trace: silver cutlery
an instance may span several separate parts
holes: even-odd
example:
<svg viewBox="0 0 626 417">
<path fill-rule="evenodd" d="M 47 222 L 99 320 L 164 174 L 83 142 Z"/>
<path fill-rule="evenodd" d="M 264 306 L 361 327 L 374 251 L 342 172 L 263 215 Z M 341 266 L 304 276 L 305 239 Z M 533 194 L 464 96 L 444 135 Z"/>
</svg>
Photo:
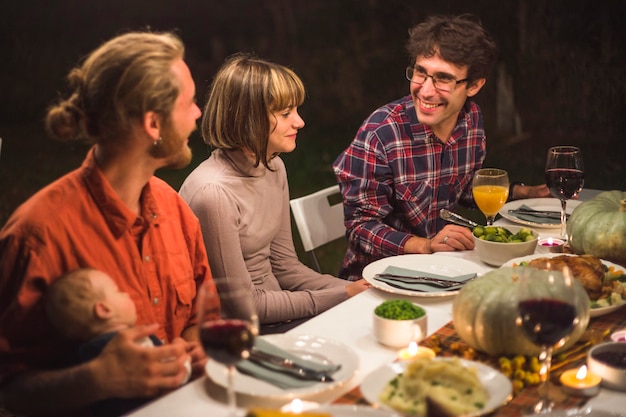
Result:
<svg viewBox="0 0 626 417">
<path fill-rule="evenodd" d="M 480 225 L 479 224 L 456 213 L 450 211 L 446 209 L 441 209 L 439 213 L 440 218 L 449 222 L 459 225 L 472 228 Z"/>
<path fill-rule="evenodd" d="M 323 382 L 334 382 L 334 379 L 330 376 L 328 372 L 321 371 L 306 367 L 300 364 L 296 364 L 293 360 L 275 355 L 253 348 L 248 359 L 262 366 L 263 366 L 269 363 L 284 370 L 285 372 L 300 378 L 305 379 L 317 380 Z"/>
<path fill-rule="evenodd" d="M 510 209 L 508 212 L 512 214 L 530 215 L 540 217 L 560 219 L 560 212 L 554 211 L 543 211 L 528 209 Z M 566 214 L 566 217 L 569 217 L 569 214 Z"/>
<path fill-rule="evenodd" d="M 434 288 L 439 288 L 442 290 L 447 290 L 458 286 L 458 284 L 447 285 L 434 282 L 405 282 L 391 279 L 379 278 L 374 277 L 374 280 L 385 283 L 387 285 L 396 288 L 405 290 L 409 290 L 421 292 L 427 292 L 427 290 L 418 289 L 418 288 L 407 287 L 407 285 L 414 284 L 422 284 L 430 286 Z"/>
<path fill-rule="evenodd" d="M 443 279 L 431 277 L 423 276 L 416 276 L 404 275 L 388 273 L 375 274 L 375 278 L 381 278 L 394 280 L 399 282 L 412 283 L 425 283 L 432 284 L 430 283 L 439 284 L 445 286 L 451 286 L 462 285 L 466 283 L 478 275 L 475 273 L 467 274 L 461 276 L 462 280 Z"/>
</svg>

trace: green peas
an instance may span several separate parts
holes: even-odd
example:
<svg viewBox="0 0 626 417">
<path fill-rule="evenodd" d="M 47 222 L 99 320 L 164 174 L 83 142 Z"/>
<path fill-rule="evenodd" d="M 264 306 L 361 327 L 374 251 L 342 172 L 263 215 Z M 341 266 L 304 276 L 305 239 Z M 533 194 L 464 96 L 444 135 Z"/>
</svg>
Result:
<svg viewBox="0 0 626 417">
<path fill-rule="evenodd" d="M 387 300 L 376 307 L 375 314 L 380 317 L 396 320 L 410 320 L 419 318 L 425 315 L 425 311 L 420 307 L 406 300 Z"/>
</svg>

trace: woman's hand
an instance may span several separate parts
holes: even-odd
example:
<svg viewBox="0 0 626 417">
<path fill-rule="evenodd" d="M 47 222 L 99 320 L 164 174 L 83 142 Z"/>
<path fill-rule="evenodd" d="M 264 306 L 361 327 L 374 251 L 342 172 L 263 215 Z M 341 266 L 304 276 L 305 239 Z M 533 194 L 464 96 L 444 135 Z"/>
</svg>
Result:
<svg viewBox="0 0 626 417">
<path fill-rule="evenodd" d="M 359 279 L 346 286 L 346 291 L 348 295 L 349 298 L 371 287 L 371 285 L 364 279 Z"/>
</svg>

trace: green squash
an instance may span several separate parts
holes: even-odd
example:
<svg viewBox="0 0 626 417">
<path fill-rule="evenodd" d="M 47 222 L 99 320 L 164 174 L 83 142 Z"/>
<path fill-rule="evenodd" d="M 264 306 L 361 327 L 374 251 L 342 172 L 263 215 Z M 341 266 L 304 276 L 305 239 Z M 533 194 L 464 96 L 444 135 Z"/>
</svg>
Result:
<svg viewBox="0 0 626 417">
<path fill-rule="evenodd" d="M 567 221 L 567 233 L 572 250 L 577 254 L 588 254 L 626 266 L 626 192 L 618 191 L 607 191 L 599 194 L 592 199 L 584 202 L 575 208 Z"/>
<path fill-rule="evenodd" d="M 505 356 L 522 355 L 537 356 L 541 349 L 529 341 L 522 330 L 515 323 L 518 316 L 517 304 L 518 272 L 522 267 L 501 267 L 486 274 L 466 284 L 455 298 L 453 302 L 453 321 L 456 332 L 462 340 L 475 349 L 493 356 L 507 355 Z M 584 288 L 576 280 L 578 295 L 578 301 L 579 321 L 572 334 L 559 351 L 566 349 L 574 344 L 582 335 L 586 329 L 589 322 L 590 301 Z M 537 289 L 541 294 L 548 295 L 552 288 Z M 549 272 L 536 270 L 540 274 Z"/>
</svg>

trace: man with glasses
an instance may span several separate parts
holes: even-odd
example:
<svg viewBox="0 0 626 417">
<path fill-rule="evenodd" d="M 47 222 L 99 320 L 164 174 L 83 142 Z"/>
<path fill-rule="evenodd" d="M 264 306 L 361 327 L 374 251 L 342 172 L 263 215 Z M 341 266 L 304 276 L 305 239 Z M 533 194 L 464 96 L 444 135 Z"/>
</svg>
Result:
<svg viewBox="0 0 626 417">
<path fill-rule="evenodd" d="M 441 251 L 469 250 L 474 247 L 471 231 L 464 227 L 447 224 L 437 216 L 441 208 L 453 210 L 458 204 L 472 205 L 471 182 L 474 172 L 481 167 L 485 157 L 486 141 L 481 110 L 470 98 L 481 90 L 496 59 L 496 44 L 474 16 L 433 16 L 410 30 L 407 47 L 411 65 L 405 70 L 411 94 L 378 109 L 362 124 L 350 146 L 332 164 L 342 192 L 349 246 L 339 276 L 351 280 L 359 279 L 365 265 L 383 257 L 412 253 L 431 253 Z M 514 198 L 549 196 L 546 185 L 532 187 L 515 184 L 510 192 Z"/>
</svg>

